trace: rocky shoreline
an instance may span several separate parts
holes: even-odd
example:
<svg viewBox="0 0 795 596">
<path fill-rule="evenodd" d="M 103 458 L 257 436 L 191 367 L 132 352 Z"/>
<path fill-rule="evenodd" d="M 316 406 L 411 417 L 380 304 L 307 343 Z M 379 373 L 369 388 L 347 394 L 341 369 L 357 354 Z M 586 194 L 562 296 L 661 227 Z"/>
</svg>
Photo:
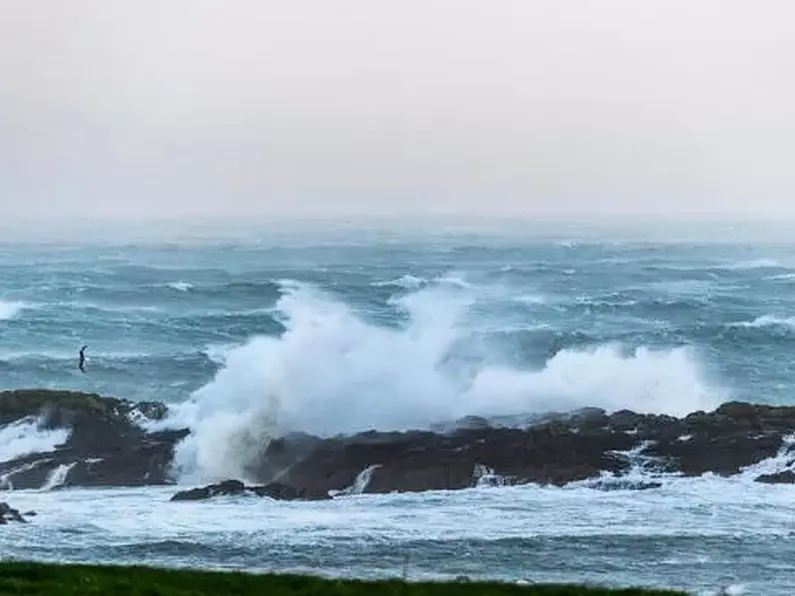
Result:
<svg viewBox="0 0 795 596">
<path fill-rule="evenodd" d="M 246 473 L 251 486 L 233 481 L 177 493 L 172 500 L 197 500 L 221 494 L 252 494 L 278 499 L 324 499 L 354 493 L 379 493 L 462 489 L 485 484 L 535 484 L 562 486 L 578 481 L 596 489 L 654 489 L 661 485 L 653 475 L 699 476 L 708 473 L 729 477 L 773 456 L 790 453 L 789 437 L 795 433 L 795 408 L 728 402 L 711 412 L 698 411 L 681 418 L 621 411 L 610 414 L 592 407 L 566 414 L 545 414 L 521 428 L 493 426 L 485 419 L 467 418 L 442 431 L 370 432 L 324 439 L 296 433 L 273 441 Z M 34 425 L 40 430 L 63 431 L 64 440 L 45 453 L 27 453 L 0 463 L 0 488 L 13 489 L 163 485 L 174 484 L 169 474 L 175 446 L 190 433 L 189 429 L 148 432 L 138 425 L 141 420 L 161 420 L 168 414 L 166 405 L 156 402 L 141 403 L 89 394 L 35 389 L 0 392 L 0 430 L 13 425 Z M 754 476 L 761 483 L 795 483 L 795 449 L 782 469 Z M 640 469 L 646 473 L 640 482 L 633 473 Z"/>
<path fill-rule="evenodd" d="M 0 525 L 5 525 L 11 522 L 24 523 L 28 523 L 23 514 L 16 509 L 13 508 L 5 502 L 0 501 Z M 32 511 L 24 515 L 35 515 Z"/>
</svg>

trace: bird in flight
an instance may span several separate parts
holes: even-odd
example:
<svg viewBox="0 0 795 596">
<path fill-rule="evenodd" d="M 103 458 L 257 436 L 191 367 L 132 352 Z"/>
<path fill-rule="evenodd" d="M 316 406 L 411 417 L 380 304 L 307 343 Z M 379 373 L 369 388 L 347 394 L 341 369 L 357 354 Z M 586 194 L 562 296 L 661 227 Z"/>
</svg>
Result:
<svg viewBox="0 0 795 596">
<path fill-rule="evenodd" d="M 87 347 L 88 346 L 84 346 L 80 349 L 79 354 L 79 364 L 78 366 L 80 370 L 84 373 L 86 372 L 84 367 L 85 361 L 85 351 Z"/>
</svg>

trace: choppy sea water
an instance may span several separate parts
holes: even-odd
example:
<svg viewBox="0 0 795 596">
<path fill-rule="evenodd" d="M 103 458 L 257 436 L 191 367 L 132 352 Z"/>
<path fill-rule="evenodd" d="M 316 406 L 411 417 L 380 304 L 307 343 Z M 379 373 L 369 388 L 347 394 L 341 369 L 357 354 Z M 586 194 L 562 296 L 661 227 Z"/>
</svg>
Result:
<svg viewBox="0 0 795 596">
<path fill-rule="evenodd" d="M 283 245 L 264 236 L 232 241 L 59 244 L 5 244 L 0 252 L 0 371 L 3 388 L 39 386 L 87 390 L 109 395 L 183 403 L 180 421 L 191 425 L 195 435 L 179 452 L 185 483 L 207 481 L 233 473 L 247 456 L 240 439 L 273 426 L 323 434 L 381 428 L 410 428 L 469 414 L 504 415 L 590 406 L 683 414 L 731 399 L 793 404 L 795 331 L 795 244 L 751 244 L 521 238 L 456 234 L 433 238 L 316 238 Z M 6 556 L 316 571 L 350 575 L 456 575 L 686 587 L 706 592 L 727 585 L 750 594 L 791 594 L 795 586 L 795 488 L 753 485 L 748 478 L 669 480 L 661 491 L 604 493 L 584 488 L 481 488 L 462 492 L 356 497 L 311 504 L 234 500 L 197 504 L 168 504 L 169 490 L 153 489 L 11 493 L 11 505 L 40 512 L 34 525 L 4 528 L 0 541 Z M 0 431 L 0 459 L 47 443 L 47 438 Z M 77 349 L 88 344 L 88 375 L 76 370 Z"/>
</svg>

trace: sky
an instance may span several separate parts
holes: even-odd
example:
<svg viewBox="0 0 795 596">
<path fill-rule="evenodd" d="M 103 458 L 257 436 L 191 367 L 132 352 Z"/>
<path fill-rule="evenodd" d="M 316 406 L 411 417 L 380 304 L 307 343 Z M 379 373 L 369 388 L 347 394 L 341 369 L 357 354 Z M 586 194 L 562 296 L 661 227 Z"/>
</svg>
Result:
<svg viewBox="0 0 795 596">
<path fill-rule="evenodd" d="M 790 0 L 488 0 L 334 0 L 117 0 L 0 0 L 0 218 L 201 218 L 352 214 L 390 217 L 448 213 L 500 217 L 744 217 L 795 218 L 795 3 Z"/>
</svg>

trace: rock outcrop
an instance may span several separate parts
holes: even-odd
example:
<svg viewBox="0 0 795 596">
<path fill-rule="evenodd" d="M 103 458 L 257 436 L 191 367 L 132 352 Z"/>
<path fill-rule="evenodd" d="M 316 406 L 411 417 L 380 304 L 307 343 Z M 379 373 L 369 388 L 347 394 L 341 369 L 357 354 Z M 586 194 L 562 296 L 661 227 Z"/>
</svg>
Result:
<svg viewBox="0 0 795 596">
<path fill-rule="evenodd" d="M 178 492 L 172 497 L 170 501 L 191 501 L 204 500 L 219 496 L 231 496 L 254 495 L 260 497 L 266 497 L 278 500 L 323 500 L 332 498 L 327 493 L 308 490 L 298 490 L 290 486 L 279 483 L 273 483 L 265 485 L 247 486 L 239 480 L 227 480 L 220 483 Z"/>
<path fill-rule="evenodd" d="M 760 483 L 795 483 L 795 450 L 789 458 L 789 436 L 795 434 L 795 408 L 728 402 L 712 412 L 695 412 L 681 418 L 622 411 L 610 413 L 592 407 L 569 413 L 539 415 L 515 428 L 474 416 L 426 431 L 366 432 L 351 436 L 322 438 L 296 433 L 271 441 L 265 451 L 246 468 L 249 486 L 234 480 L 177 494 L 175 500 L 205 499 L 220 494 L 254 494 L 280 499 L 317 499 L 335 495 L 457 489 L 481 485 L 539 484 L 561 486 L 574 482 L 600 490 L 649 490 L 661 486 L 661 476 L 735 475 L 764 460 L 780 455 L 781 466 L 758 474 Z M 138 422 L 161 419 L 168 412 L 164 404 L 134 402 L 79 393 L 33 390 L 0 393 L 0 424 L 37 424 L 40 429 L 68 429 L 61 443 L 41 453 L 25 454 L 0 464 L 0 485 L 16 488 L 159 485 L 172 483 L 168 472 L 176 445 L 190 432 L 186 429 L 147 433 Z"/>
<path fill-rule="evenodd" d="M 19 511 L 11 507 L 6 502 L 0 502 L 0 525 L 5 525 L 10 522 L 27 523 L 27 521 Z"/>
<path fill-rule="evenodd" d="M 65 440 L 47 451 L 24 454 L 9 461 L 0 462 L 0 487 L 22 489 L 65 486 L 130 486 L 168 484 L 168 470 L 176 443 L 188 434 L 187 430 L 148 433 L 139 425 L 140 421 L 161 419 L 167 412 L 165 405 L 154 402 L 135 402 L 82 393 L 41 390 L 22 390 L 0 392 L 0 425 L 28 425 L 40 431 L 66 430 Z"/>
<path fill-rule="evenodd" d="M 786 449 L 784 438 L 795 432 L 795 408 L 729 402 L 709 413 L 695 412 L 683 418 L 621 411 L 610 414 L 592 407 L 570 414 L 549 414 L 525 428 L 495 428 L 470 421 L 450 432 L 363 433 L 356 436 L 315 441 L 309 454 L 302 453 L 290 461 L 290 439 L 285 439 L 265 452 L 260 470 L 254 476 L 260 483 L 273 480 L 273 456 L 280 459 L 279 481 L 298 488 L 349 492 L 360 479 L 356 492 L 422 491 L 436 489 L 459 489 L 485 483 L 516 484 L 534 483 L 560 486 L 579 481 L 603 490 L 656 488 L 661 484 L 652 478 L 642 482 L 627 480 L 627 474 L 634 471 L 665 475 L 696 476 L 709 472 L 729 477 Z M 776 482 L 785 482 L 795 475 L 790 472 L 776 478 Z M 369 477 L 365 483 L 360 476 L 367 469 Z M 772 481 L 760 476 L 759 481 Z"/>
<path fill-rule="evenodd" d="M 768 484 L 791 484 L 795 483 L 795 471 L 790 469 L 779 472 L 770 474 L 763 474 L 757 477 L 755 481 Z"/>
</svg>

